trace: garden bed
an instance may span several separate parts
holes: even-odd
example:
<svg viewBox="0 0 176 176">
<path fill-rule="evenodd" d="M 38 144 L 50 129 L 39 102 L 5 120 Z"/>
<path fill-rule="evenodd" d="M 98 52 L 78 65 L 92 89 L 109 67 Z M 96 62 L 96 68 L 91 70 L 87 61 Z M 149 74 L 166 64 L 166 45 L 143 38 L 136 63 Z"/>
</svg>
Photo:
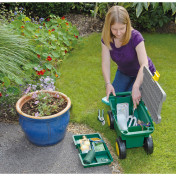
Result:
<svg viewBox="0 0 176 176">
<path fill-rule="evenodd" d="M 79 35 L 82 36 L 88 35 L 92 33 L 93 32 L 101 32 L 103 27 L 104 21 L 100 20 L 102 19 L 97 18 L 95 19 L 89 15 L 81 14 L 68 14 L 64 16 L 66 17 L 65 18 L 72 23 L 72 24 L 76 26 L 79 32 Z"/>
</svg>

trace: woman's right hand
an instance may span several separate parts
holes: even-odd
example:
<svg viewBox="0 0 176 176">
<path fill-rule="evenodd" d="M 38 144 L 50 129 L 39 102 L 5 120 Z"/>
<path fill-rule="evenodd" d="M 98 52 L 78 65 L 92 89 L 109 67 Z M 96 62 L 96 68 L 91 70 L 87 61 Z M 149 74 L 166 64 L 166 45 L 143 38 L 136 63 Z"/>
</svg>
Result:
<svg viewBox="0 0 176 176">
<path fill-rule="evenodd" d="M 107 100 L 109 100 L 109 96 L 111 93 L 115 96 L 116 96 L 114 88 L 111 83 L 107 83 L 109 84 L 106 84 L 106 94 Z"/>
</svg>

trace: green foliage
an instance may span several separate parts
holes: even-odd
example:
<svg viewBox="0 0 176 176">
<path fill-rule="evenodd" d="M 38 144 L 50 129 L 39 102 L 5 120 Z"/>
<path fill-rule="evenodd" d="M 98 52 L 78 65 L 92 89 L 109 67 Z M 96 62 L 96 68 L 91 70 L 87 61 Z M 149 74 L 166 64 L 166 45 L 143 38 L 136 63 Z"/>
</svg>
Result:
<svg viewBox="0 0 176 176">
<path fill-rule="evenodd" d="M 91 13 L 94 18 L 96 18 L 97 14 L 100 18 L 104 18 L 107 12 L 109 5 L 108 4 L 110 3 L 105 2 L 107 3 L 97 3 L 96 1 L 96 5 L 94 9 L 95 10 L 90 10 Z"/>
<path fill-rule="evenodd" d="M 9 11 L 7 10 L 3 2 L 2 4 L 1 2 L 0 7 L 0 21 L 2 21 L 3 19 L 4 22 L 7 21 Z"/>
<path fill-rule="evenodd" d="M 25 3 L 19 2 L 15 3 L 4 3 L 5 8 L 9 11 L 14 11 L 16 7 L 17 8 L 19 9 L 21 6 L 25 12 L 26 15 L 32 18 L 47 18 L 52 14 L 58 16 L 62 16 L 66 14 L 71 12 L 78 13 L 87 13 L 89 14 L 91 9 L 94 9 L 95 5 L 95 3 L 91 3 L 75 2 L 53 2 L 49 3 L 49 2 L 42 3 L 38 2 L 34 3 L 28 2 Z M 0 3 L 0 7 L 2 6 Z"/>
<path fill-rule="evenodd" d="M 27 64 L 30 62 L 28 61 L 34 62 L 36 57 L 31 49 L 29 44 L 29 40 L 24 38 L 19 35 L 15 34 L 16 33 L 6 26 L 1 25 L 0 28 L 0 33 L 3 34 L 0 38 L 0 74 L 1 72 L 0 80 L 4 82 L 5 82 L 5 86 L 8 87 L 10 83 L 10 79 L 18 84 L 23 84 L 23 80 L 22 80 L 25 76 L 27 79 L 27 76 L 24 71 L 23 67 Z M 7 80 L 8 77 L 8 81 Z M 8 86 L 7 83 L 8 82 Z"/>
<path fill-rule="evenodd" d="M 69 12 L 73 13 L 71 12 L 78 13 L 82 13 L 89 14 L 92 9 L 94 9 L 95 5 L 95 3 L 88 3 L 78 2 L 74 2 L 76 3 L 72 3 L 71 11 Z"/>
<path fill-rule="evenodd" d="M 171 19 L 168 15 L 164 14 L 164 13 L 163 9 L 161 5 L 158 6 L 154 8 L 157 8 L 154 10 L 153 8 L 149 7 L 148 11 L 142 11 L 141 15 L 137 18 L 133 10 L 129 10 L 129 13 L 132 20 L 132 23 L 133 27 L 141 31 L 155 32 L 157 28 L 161 27 L 165 24 L 166 24 L 171 21 Z"/>
<path fill-rule="evenodd" d="M 1 36 L 0 39 L 0 96 L 0 102 L 1 100 L 0 109 L 0 116 L 15 116 L 16 114 L 16 110 L 15 112 L 14 106 L 21 92 L 21 87 L 22 83 L 24 85 L 26 81 L 30 82 L 31 78 L 31 75 L 27 75 L 26 72 L 27 70 L 24 69 L 25 65 L 29 63 L 29 62 L 34 63 L 36 63 L 37 59 L 30 47 L 29 41 L 21 36 L 18 35 L 8 27 L 1 24 L 0 29 Z"/>
<path fill-rule="evenodd" d="M 60 15 L 62 15 L 68 13 L 82 13 L 91 14 L 94 18 L 98 17 L 104 20 L 106 14 L 109 8 L 114 5 L 119 5 L 124 7 L 129 11 L 130 11 L 131 20 L 133 21 L 134 26 L 139 26 L 138 29 L 145 31 L 151 31 L 149 32 L 155 31 L 158 27 L 162 27 L 163 25 L 167 23 L 171 20 L 176 22 L 176 3 L 174 2 L 107 2 L 97 3 L 99 2 L 91 3 L 78 2 L 74 3 L 9 3 L 5 3 L 7 9 L 14 9 L 17 5 L 18 7 L 22 6 L 25 10 L 26 9 L 25 13 L 29 16 L 36 17 L 34 18 L 39 19 L 39 17 L 49 17 L 49 14 Z M 154 22 L 150 22 L 154 19 L 152 18 L 155 17 Z M 162 11 L 163 12 L 163 16 L 161 16 Z M 153 11 L 157 11 L 154 14 Z M 145 23 L 142 23 L 144 19 Z M 156 15 L 156 18 L 155 16 L 151 15 Z"/>
<path fill-rule="evenodd" d="M 97 16 L 101 18 L 102 19 L 104 19 L 107 12 L 109 8 L 115 5 L 124 6 L 122 7 L 126 8 L 129 13 L 133 26 L 141 31 L 145 31 L 152 32 L 156 31 L 157 28 L 161 27 L 165 24 L 166 24 L 172 20 L 173 22 L 176 9 L 176 3 L 171 3 L 145 2 L 133 2 L 135 3 L 128 2 L 108 3 L 97 3 L 97 1 L 94 10 L 90 10 L 93 17 L 96 18 Z"/>
<path fill-rule="evenodd" d="M 21 13 L 16 16 L 16 17 L 9 25 L 18 35 L 22 35 L 23 36 L 31 41 L 31 46 L 34 52 L 38 57 L 40 61 L 40 63 L 34 67 L 32 63 L 26 64 L 25 68 L 29 69 L 29 68 L 33 69 L 34 68 L 36 72 L 34 76 L 38 75 L 39 77 L 40 75 L 51 76 L 54 80 L 54 78 L 59 76 L 61 74 L 56 69 L 59 63 L 60 63 L 66 58 L 69 53 L 73 48 L 77 42 L 78 40 L 78 31 L 75 26 L 72 26 L 71 22 L 66 21 L 64 17 L 60 18 L 53 15 L 50 15 L 50 17 L 46 19 L 46 22 L 43 17 L 39 19 L 39 22 L 34 21 L 25 15 Z"/>
<path fill-rule="evenodd" d="M 18 86 L 18 85 L 11 82 L 11 83 L 6 89 L 5 85 L 4 87 L 1 80 L 0 86 L 1 84 L 0 89 L 0 117 L 14 117 L 18 114 L 16 114 L 15 105 L 20 96 L 19 97 L 20 91 L 20 86 Z"/>
<path fill-rule="evenodd" d="M 32 96 L 32 101 L 29 101 L 29 105 L 30 107 L 28 111 L 28 113 L 29 115 L 38 116 L 40 117 L 52 115 L 56 113 L 58 109 L 58 107 L 63 105 L 65 103 L 64 98 L 63 98 L 58 94 L 54 95 L 59 98 L 55 98 L 50 95 L 50 93 L 44 92 L 40 92 L 38 93 L 34 93 Z"/>
<path fill-rule="evenodd" d="M 157 9 L 155 8 L 158 7 L 159 3 L 158 2 L 150 2 L 152 3 L 148 2 L 136 2 L 132 4 L 134 5 L 133 6 L 137 7 L 136 8 L 136 14 L 137 18 L 140 16 L 143 10 L 143 9 L 148 10 L 148 7 L 152 4 L 153 9 Z M 170 3 L 162 2 L 164 3 L 160 3 L 162 5 L 164 12 L 165 13 L 169 11 L 170 10 L 172 11 L 172 15 L 174 15 L 176 12 L 176 3 L 174 2 L 168 2 Z"/>
<path fill-rule="evenodd" d="M 28 2 L 22 3 L 24 2 L 18 2 L 16 3 L 4 3 L 5 7 L 9 10 L 10 10 L 14 11 L 16 7 L 17 8 L 19 9 L 21 7 L 25 10 L 25 14 L 30 17 L 33 18 L 38 16 L 38 18 L 46 18 L 50 16 L 52 14 L 59 16 L 62 16 L 67 13 L 70 12 L 71 6 L 72 8 L 73 3 L 53 2 L 55 3 L 45 2 L 38 2 L 34 3 Z"/>
</svg>

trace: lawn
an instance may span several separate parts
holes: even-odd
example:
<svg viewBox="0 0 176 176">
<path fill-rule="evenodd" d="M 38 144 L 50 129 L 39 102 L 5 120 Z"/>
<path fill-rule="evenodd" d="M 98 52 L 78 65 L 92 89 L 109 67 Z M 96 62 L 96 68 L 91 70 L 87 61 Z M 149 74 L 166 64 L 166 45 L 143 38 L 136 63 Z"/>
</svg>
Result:
<svg viewBox="0 0 176 176">
<path fill-rule="evenodd" d="M 159 83 L 166 92 L 167 96 L 162 108 L 161 115 L 162 119 L 160 124 L 155 124 L 155 129 L 152 135 L 154 146 L 154 151 L 152 155 L 147 155 L 142 147 L 138 148 L 127 149 L 127 158 L 123 160 L 119 160 L 120 165 L 123 169 L 124 173 L 138 174 L 142 173 L 149 174 L 176 174 L 176 154 L 175 150 L 176 142 L 175 138 L 176 134 L 175 122 L 176 106 L 175 89 L 176 91 L 176 81 L 175 77 L 176 73 L 176 53 L 175 49 L 176 43 L 176 35 L 172 34 L 147 34 L 143 34 L 148 55 L 154 63 L 161 76 L 160 77 Z M 115 150 L 116 134 L 114 130 L 110 130 L 107 123 L 103 126 L 101 124 L 97 119 L 98 109 L 104 109 L 106 117 L 109 106 L 105 105 L 101 102 L 101 98 L 105 96 L 105 90 L 104 81 L 101 68 L 101 45 L 100 41 L 101 37 L 100 33 L 95 33 L 87 37 L 84 37 L 80 44 L 73 50 L 68 58 L 64 60 L 63 64 L 57 69 L 61 72 L 61 76 L 56 85 L 60 91 L 66 94 L 70 97 L 72 102 L 71 117 L 70 121 L 74 122 L 87 124 L 90 127 L 102 134 L 107 138 L 108 138 Z M 113 80 L 117 67 L 113 62 L 111 65 L 111 80 Z"/>
</svg>

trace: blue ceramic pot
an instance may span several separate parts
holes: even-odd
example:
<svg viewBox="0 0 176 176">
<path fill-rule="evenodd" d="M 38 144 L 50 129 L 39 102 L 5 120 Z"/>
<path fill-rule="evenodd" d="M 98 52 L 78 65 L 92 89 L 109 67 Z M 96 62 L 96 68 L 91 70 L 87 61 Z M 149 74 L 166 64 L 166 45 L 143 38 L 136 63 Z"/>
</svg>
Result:
<svg viewBox="0 0 176 176">
<path fill-rule="evenodd" d="M 70 117 L 69 110 L 71 106 L 71 102 L 69 98 L 64 94 L 60 92 L 52 91 L 43 91 L 51 94 L 51 96 L 56 96 L 54 95 L 58 94 L 67 100 L 67 105 L 65 109 L 58 113 L 54 115 L 50 116 L 39 117 L 31 116 L 22 112 L 21 109 L 24 104 L 31 99 L 31 96 L 34 92 L 29 96 L 25 95 L 19 99 L 16 105 L 16 109 L 19 115 L 19 121 L 20 125 L 26 136 L 29 141 L 36 145 L 41 146 L 46 146 L 53 145 L 57 143 L 63 139 L 65 135 L 67 126 L 69 122 Z M 40 91 L 36 92 L 39 93 Z"/>
</svg>

